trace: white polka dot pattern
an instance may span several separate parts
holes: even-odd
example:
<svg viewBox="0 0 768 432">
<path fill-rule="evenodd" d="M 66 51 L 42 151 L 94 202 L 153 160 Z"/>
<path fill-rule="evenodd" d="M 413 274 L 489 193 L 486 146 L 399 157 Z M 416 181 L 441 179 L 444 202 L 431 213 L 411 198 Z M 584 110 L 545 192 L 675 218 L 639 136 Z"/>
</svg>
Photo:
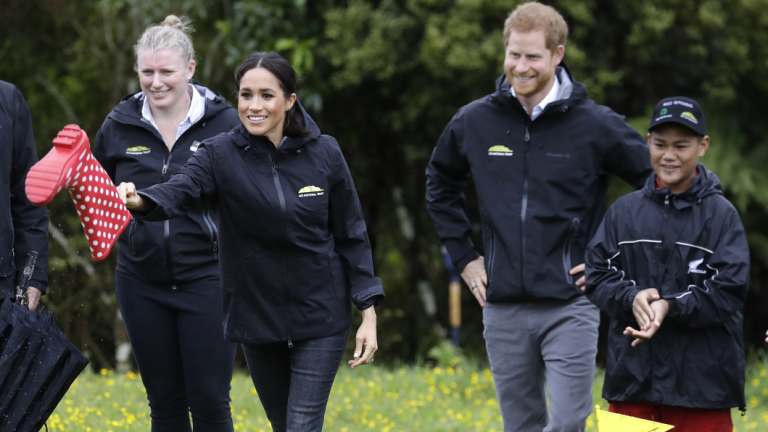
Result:
<svg viewBox="0 0 768 432">
<path fill-rule="evenodd" d="M 83 170 L 76 169 L 68 190 L 73 201 L 90 248 L 91 258 L 95 261 L 106 259 L 121 233 L 131 220 L 132 216 L 120 199 L 116 188 L 111 179 L 91 153 L 87 146 L 79 157 L 82 163 L 77 165 Z M 80 174 L 88 172 L 88 176 Z"/>
</svg>

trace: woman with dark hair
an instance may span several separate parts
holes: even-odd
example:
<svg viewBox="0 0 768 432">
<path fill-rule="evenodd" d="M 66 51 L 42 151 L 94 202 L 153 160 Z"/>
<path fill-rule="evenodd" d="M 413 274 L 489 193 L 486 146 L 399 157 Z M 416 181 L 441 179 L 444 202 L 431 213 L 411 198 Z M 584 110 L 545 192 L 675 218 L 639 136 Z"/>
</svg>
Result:
<svg viewBox="0 0 768 432">
<path fill-rule="evenodd" d="M 182 208 L 172 219 L 156 222 L 134 219 L 120 238 L 115 276 L 116 296 L 128 333 L 150 407 L 152 432 L 217 431 L 233 431 L 229 396 L 235 349 L 235 345 L 226 341 L 222 329 L 224 310 L 218 262 L 218 231 L 213 216 L 201 202 Z M 236 111 L 226 100 L 205 87 L 191 82 L 196 66 L 188 21 L 170 14 L 162 23 L 148 27 L 135 45 L 136 69 L 141 91 L 126 97 L 108 114 L 96 137 L 93 153 L 115 183 L 130 180 L 144 188 L 165 181 L 180 169 L 205 138 L 233 129 L 238 123 Z"/>
<path fill-rule="evenodd" d="M 122 183 L 118 190 L 128 206 L 149 220 L 176 216 L 185 205 L 210 196 L 221 216 L 220 258 L 226 307 L 225 330 L 228 339 L 242 344 L 255 387 L 275 431 L 321 431 L 328 397 L 340 362 L 351 323 L 350 300 L 363 314 L 350 367 L 371 363 L 377 347 L 375 304 L 384 296 L 380 280 L 374 276 L 371 250 L 362 211 L 351 175 L 338 143 L 330 136 L 322 134 L 297 103 L 295 73 L 287 61 L 276 53 L 253 53 L 238 67 L 235 75 L 240 125 L 231 132 L 206 140 L 182 170 L 167 182 L 137 192 L 133 183 Z"/>
</svg>

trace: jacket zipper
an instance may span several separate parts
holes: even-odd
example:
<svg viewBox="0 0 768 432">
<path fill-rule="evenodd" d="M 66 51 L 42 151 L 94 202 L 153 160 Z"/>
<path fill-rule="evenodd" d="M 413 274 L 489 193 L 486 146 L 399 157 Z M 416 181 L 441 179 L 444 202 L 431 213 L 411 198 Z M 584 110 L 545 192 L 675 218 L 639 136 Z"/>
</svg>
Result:
<svg viewBox="0 0 768 432">
<path fill-rule="evenodd" d="M 182 139 L 201 124 L 205 125 L 206 117 L 205 115 L 191 126 L 180 136 L 176 140 L 173 147 L 167 151 L 168 155 L 163 161 L 161 172 L 161 182 L 164 182 L 169 168 L 172 151 Z M 174 273 L 170 242 L 170 219 L 163 221 L 163 228 L 164 244 L 167 268 L 172 279 Z M 143 117 L 140 124 L 152 133 L 155 137 L 159 139 L 161 143 L 165 143 L 162 137 L 157 129 L 149 124 Z M 129 236 L 129 242 L 132 247 L 133 241 L 132 232 Z M 176 285 L 172 285 L 173 289 L 176 289 Z M 215 243 L 214 247 L 217 251 L 217 246 Z"/>
<path fill-rule="evenodd" d="M 278 169 L 279 167 L 276 159 L 273 153 L 268 153 L 273 178 L 273 182 L 278 198 L 281 210 L 284 214 L 287 211 L 286 202 L 281 183 Z M 287 331 L 288 335 L 287 340 L 288 349 L 293 348 L 292 333 L 289 322 Z M 287 298 L 286 304 L 290 304 L 290 296 L 286 289 L 285 294 Z M 281 272 L 285 272 L 284 263 L 281 263 L 283 268 L 280 269 Z"/>
<path fill-rule="evenodd" d="M 269 156 L 273 178 L 273 183 L 276 190 L 281 210 L 286 213 L 286 203 L 284 194 L 282 188 L 281 182 L 279 176 L 277 162 L 271 153 Z"/>
<path fill-rule="evenodd" d="M 172 281 L 174 278 L 174 273 L 171 249 L 170 226 L 170 219 L 163 220 L 163 233 L 165 250 L 166 264 Z M 164 159 L 161 174 L 161 182 L 165 182 L 172 154 L 169 150 L 167 157 Z"/>
<path fill-rule="evenodd" d="M 521 250 L 520 255 L 520 263 L 521 287 L 525 292 L 525 265 L 526 245 L 525 230 L 524 228 L 527 215 L 528 195 L 527 161 L 527 153 L 529 149 L 530 137 L 529 125 L 526 125 L 523 140 L 524 144 L 523 157 L 523 188 L 521 200 L 520 225 Z"/>
</svg>

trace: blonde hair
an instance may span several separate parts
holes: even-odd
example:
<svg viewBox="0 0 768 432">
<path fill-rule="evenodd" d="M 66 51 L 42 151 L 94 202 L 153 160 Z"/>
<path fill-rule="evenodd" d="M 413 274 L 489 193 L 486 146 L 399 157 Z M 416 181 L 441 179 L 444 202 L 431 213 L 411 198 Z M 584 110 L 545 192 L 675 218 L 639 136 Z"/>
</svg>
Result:
<svg viewBox="0 0 768 432">
<path fill-rule="evenodd" d="M 186 17 L 179 17 L 175 15 L 168 15 L 161 23 L 148 27 L 143 33 L 133 48 L 137 58 L 140 50 L 150 50 L 173 49 L 178 50 L 182 57 L 187 63 L 195 59 L 195 54 L 193 45 L 189 35 L 193 30 L 190 20 Z"/>
<path fill-rule="evenodd" d="M 504 39 L 504 46 L 506 47 L 512 30 L 525 33 L 538 30 L 543 31 L 545 35 L 546 46 L 551 52 L 559 45 L 565 46 L 568 35 L 568 25 L 562 16 L 557 10 L 550 6 L 535 1 L 524 3 L 518 6 L 510 13 L 505 22 L 503 35 Z"/>
</svg>

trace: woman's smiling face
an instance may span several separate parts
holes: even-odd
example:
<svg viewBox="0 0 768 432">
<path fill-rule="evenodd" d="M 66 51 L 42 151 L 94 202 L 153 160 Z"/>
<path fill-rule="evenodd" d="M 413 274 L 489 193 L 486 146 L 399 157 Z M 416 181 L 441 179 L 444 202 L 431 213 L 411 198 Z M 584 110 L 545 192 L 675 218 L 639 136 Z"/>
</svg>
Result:
<svg viewBox="0 0 768 432">
<path fill-rule="evenodd" d="M 293 106 L 296 100 L 296 94 L 286 95 L 277 77 L 265 68 L 257 67 L 247 71 L 240 80 L 238 94 L 238 110 L 240 121 L 251 135 L 266 136 L 274 145 L 278 145 L 282 139 L 286 114 Z"/>
</svg>

